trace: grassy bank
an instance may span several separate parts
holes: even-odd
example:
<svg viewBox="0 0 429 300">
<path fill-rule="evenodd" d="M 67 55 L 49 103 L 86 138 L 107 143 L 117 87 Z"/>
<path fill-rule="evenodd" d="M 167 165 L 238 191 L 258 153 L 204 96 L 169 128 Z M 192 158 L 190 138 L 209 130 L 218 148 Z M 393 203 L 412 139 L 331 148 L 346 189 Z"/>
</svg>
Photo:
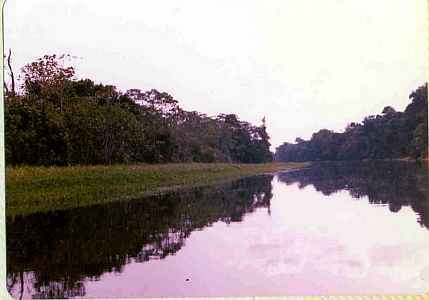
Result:
<svg viewBox="0 0 429 300">
<path fill-rule="evenodd" d="M 201 186 L 241 177 L 302 167 L 306 165 L 305 163 L 238 164 L 193 164 L 133 165 L 91 166 L 52 167 L 7 167 L 6 172 L 6 203 L 8 216 L 24 215 L 36 212 L 65 209 L 96 204 L 137 198 L 147 195 L 166 192 L 183 187 Z"/>
</svg>

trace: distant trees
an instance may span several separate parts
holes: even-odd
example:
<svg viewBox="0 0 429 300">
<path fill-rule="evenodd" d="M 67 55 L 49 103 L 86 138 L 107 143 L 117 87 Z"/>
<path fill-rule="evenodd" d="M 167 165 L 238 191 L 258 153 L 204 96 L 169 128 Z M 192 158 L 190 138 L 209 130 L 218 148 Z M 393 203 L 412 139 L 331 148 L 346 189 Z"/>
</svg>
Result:
<svg viewBox="0 0 429 300">
<path fill-rule="evenodd" d="M 234 114 L 224 114 L 214 117 L 210 117 L 195 111 L 190 112 L 182 109 L 176 99 L 167 93 L 153 89 L 146 91 L 135 89 L 122 93 L 118 91 L 115 86 L 98 84 L 89 79 L 76 79 L 74 68 L 63 63 L 69 56 L 46 55 L 21 69 L 22 84 L 19 91 L 6 93 L 5 120 L 6 157 L 7 164 L 40 164 L 44 165 L 91 164 L 103 164 L 137 162 L 157 163 L 168 162 L 227 162 L 260 163 L 272 160 L 269 139 L 264 122 L 259 127 L 242 121 Z"/>
<path fill-rule="evenodd" d="M 335 160 L 349 160 L 399 158 L 409 157 L 415 159 L 427 158 L 428 140 L 428 129 L 427 124 L 428 114 L 427 83 L 410 94 L 411 103 L 406 108 L 404 112 L 398 112 L 389 106 L 385 107 L 380 115 L 366 117 L 361 123 L 350 123 L 342 134 L 323 129 L 312 135 L 311 139 L 307 141 L 297 138 L 295 144 L 284 143 L 276 149 L 275 160 L 280 161 L 302 161 Z"/>
</svg>

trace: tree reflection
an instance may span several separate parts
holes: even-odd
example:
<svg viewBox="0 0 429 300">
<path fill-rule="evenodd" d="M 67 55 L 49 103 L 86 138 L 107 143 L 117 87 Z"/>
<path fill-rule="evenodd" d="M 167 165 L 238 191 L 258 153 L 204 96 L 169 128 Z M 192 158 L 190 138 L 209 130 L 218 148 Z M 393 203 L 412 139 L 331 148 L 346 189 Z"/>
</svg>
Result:
<svg viewBox="0 0 429 300">
<path fill-rule="evenodd" d="M 303 188 L 311 184 L 318 191 L 325 195 L 329 195 L 342 190 L 347 190 L 353 198 L 357 198 L 368 197 L 370 204 L 381 204 L 389 206 L 390 211 L 397 212 L 404 206 L 409 206 L 418 214 L 418 222 L 423 226 L 429 229 L 429 217 L 428 168 L 423 164 L 401 161 L 369 161 L 365 162 L 318 163 L 309 168 L 287 173 L 283 173 L 279 175 L 279 180 L 287 184 L 298 183 L 299 188 Z"/>
<path fill-rule="evenodd" d="M 222 221 L 226 223 L 242 221 L 244 215 L 253 212 L 256 208 L 264 207 L 269 209 L 272 196 L 271 187 L 272 175 L 266 175 L 242 179 L 228 184 L 207 188 L 199 188 L 184 190 L 166 195 L 147 198 L 141 200 L 127 201 L 57 212 L 41 213 L 23 217 L 7 218 L 7 289 L 17 299 L 22 298 L 26 290 L 34 298 L 67 298 L 85 295 L 85 280 L 98 280 L 104 272 L 121 272 L 125 264 L 132 262 L 144 262 L 154 259 L 162 259 L 179 251 L 184 246 L 185 241 L 194 230 L 198 230 L 210 225 L 217 221 Z"/>
</svg>

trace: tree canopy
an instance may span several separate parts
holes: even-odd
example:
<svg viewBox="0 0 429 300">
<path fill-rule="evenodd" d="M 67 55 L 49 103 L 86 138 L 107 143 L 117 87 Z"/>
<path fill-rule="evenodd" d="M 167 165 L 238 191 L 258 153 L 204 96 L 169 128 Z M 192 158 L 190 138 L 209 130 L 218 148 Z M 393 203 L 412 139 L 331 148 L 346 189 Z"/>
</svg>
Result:
<svg viewBox="0 0 429 300">
<path fill-rule="evenodd" d="M 378 159 L 409 158 L 418 159 L 427 158 L 428 134 L 428 114 L 427 83 L 411 93 L 409 97 L 411 102 L 406 108 L 404 112 L 398 112 L 390 106 L 385 107 L 380 115 L 366 117 L 361 123 L 350 123 L 343 132 L 339 133 L 324 129 L 313 134 L 310 140 L 306 141 L 300 138 L 296 138 L 296 143 L 284 143 L 277 148 L 275 154 L 275 161 L 314 161 Z"/>
<path fill-rule="evenodd" d="M 156 163 L 169 162 L 223 162 L 260 163 L 272 160 L 269 140 L 264 121 L 259 127 L 243 121 L 233 114 L 222 114 L 212 117 L 196 111 L 187 111 L 181 108 L 178 101 L 170 94 L 153 89 L 145 91 L 138 89 L 131 89 L 124 93 L 120 92 L 115 86 L 96 83 L 90 79 L 76 79 L 74 68 L 63 63 L 69 56 L 46 55 L 22 68 L 20 77 L 23 81 L 19 91 L 12 93 L 6 90 L 5 119 L 6 164 L 60 165 L 79 164 L 104 164 L 138 162 Z"/>
</svg>

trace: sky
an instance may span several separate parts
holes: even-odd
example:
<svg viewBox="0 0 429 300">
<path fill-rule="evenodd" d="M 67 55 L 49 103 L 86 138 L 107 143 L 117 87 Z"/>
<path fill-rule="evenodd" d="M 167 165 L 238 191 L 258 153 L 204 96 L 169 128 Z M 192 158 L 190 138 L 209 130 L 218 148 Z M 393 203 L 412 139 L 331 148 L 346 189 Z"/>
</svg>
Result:
<svg viewBox="0 0 429 300">
<path fill-rule="evenodd" d="M 221 113 L 235 113 L 243 120 L 258 124 L 265 115 L 273 149 L 285 141 L 293 142 L 297 136 L 308 140 L 313 133 L 323 128 L 341 132 L 349 122 L 360 121 L 367 115 L 379 114 L 387 104 L 402 111 L 409 102 L 408 95 L 426 81 L 428 39 L 426 31 L 427 9 L 426 0 L 269 0 L 162 0 L 118 1 L 96 0 L 8 0 L 5 6 L 5 49 L 12 48 L 15 73 L 24 65 L 46 54 L 68 53 L 77 57 L 72 62 L 79 78 L 90 78 L 97 82 L 116 85 L 123 92 L 130 88 L 157 89 L 172 94 L 184 109 L 199 111 L 211 116 Z"/>
</svg>

